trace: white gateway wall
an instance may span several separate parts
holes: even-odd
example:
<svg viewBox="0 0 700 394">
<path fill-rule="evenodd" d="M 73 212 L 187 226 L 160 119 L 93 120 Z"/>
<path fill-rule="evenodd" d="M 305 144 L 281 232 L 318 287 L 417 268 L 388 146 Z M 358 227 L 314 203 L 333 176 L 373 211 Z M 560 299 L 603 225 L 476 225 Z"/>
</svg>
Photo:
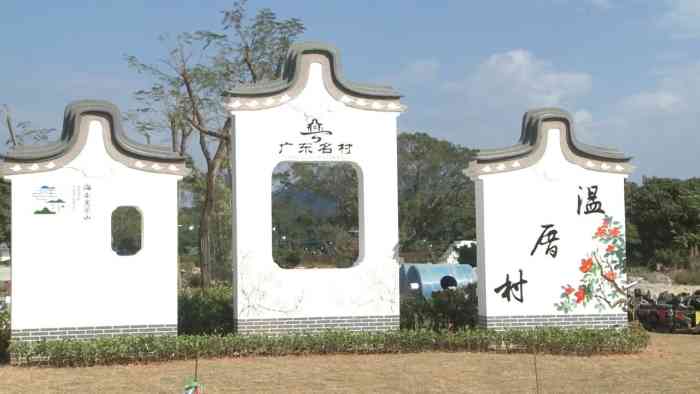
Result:
<svg viewBox="0 0 700 394">
<path fill-rule="evenodd" d="M 563 325 L 588 322 L 583 317 L 594 319 L 611 315 L 618 316 L 623 313 L 624 294 L 618 291 L 624 287 L 625 277 L 620 261 L 624 261 L 625 210 L 624 205 L 624 180 L 626 175 L 586 169 L 567 160 L 562 152 L 562 130 L 549 128 L 544 134 L 546 151 L 534 165 L 519 170 L 481 175 L 477 177 L 478 235 L 479 315 L 489 326 L 528 325 L 533 322 Z"/>
<path fill-rule="evenodd" d="M 85 147 L 73 161 L 54 171 L 33 174 L 8 176 L 12 187 L 12 333 L 28 329 L 78 327 L 167 325 L 173 327 L 177 324 L 177 176 L 149 173 L 131 169 L 111 159 L 106 153 L 103 136 L 107 124 L 104 119 L 94 118 L 89 122 L 89 136 Z M 118 256 L 111 248 L 111 214 L 119 206 L 134 206 L 142 213 L 142 249 L 133 256 Z M 57 214 L 34 214 L 46 205 L 47 192 L 66 203 L 51 207 Z"/>
<path fill-rule="evenodd" d="M 235 118 L 235 137 L 232 160 L 235 164 L 235 226 L 234 230 L 235 258 L 236 309 L 239 331 L 256 330 L 256 326 L 275 330 L 287 323 L 296 324 L 299 318 L 313 318 L 310 325 L 296 328 L 312 329 L 320 327 L 332 317 L 338 317 L 337 323 L 348 317 L 348 327 L 359 323 L 355 317 L 389 317 L 398 326 L 399 307 L 397 250 L 398 242 L 396 112 L 384 112 L 352 108 L 333 98 L 324 87 L 323 72 L 329 72 L 327 62 L 314 62 L 309 65 L 308 81 L 300 94 L 282 105 L 256 111 L 231 111 Z M 359 235 L 360 253 L 357 263 L 350 268 L 334 269 L 282 269 L 273 261 L 272 252 L 271 214 L 272 174 L 277 164 L 287 161 L 316 162 L 338 161 L 354 164 L 359 176 Z M 315 140 L 309 135 L 302 134 L 315 119 L 323 130 L 330 130 L 333 134 L 318 134 L 323 140 Z M 327 144 L 331 151 L 322 149 L 321 144 Z"/>
</svg>

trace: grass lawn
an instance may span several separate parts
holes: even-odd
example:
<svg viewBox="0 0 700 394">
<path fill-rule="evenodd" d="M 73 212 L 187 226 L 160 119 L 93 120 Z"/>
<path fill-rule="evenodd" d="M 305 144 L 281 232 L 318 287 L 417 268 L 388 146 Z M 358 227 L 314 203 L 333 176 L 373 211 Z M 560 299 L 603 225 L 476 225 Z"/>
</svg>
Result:
<svg viewBox="0 0 700 394">
<path fill-rule="evenodd" d="M 536 392 L 533 355 L 476 353 L 421 353 L 393 355 L 349 355 L 199 360 L 199 372 L 207 393 L 248 392 Z M 580 357 L 538 355 L 537 360 L 541 392 L 700 392 L 700 336 L 653 334 L 649 350 L 637 355 Z M 65 392 L 96 393 L 181 393 L 186 377 L 193 373 L 194 361 L 178 361 L 158 364 L 61 369 L 0 366 L 0 392 L 17 393 Z"/>
</svg>

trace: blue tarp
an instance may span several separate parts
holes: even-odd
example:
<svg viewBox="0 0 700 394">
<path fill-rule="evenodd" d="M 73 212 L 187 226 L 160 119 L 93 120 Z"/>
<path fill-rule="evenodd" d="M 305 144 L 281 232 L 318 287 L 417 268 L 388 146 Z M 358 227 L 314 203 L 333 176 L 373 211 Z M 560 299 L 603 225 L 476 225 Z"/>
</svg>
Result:
<svg viewBox="0 0 700 394">
<path fill-rule="evenodd" d="M 420 292 L 427 299 L 431 298 L 432 292 L 442 290 L 448 286 L 464 287 L 471 283 L 475 283 L 477 280 L 476 272 L 470 265 L 464 264 L 441 264 L 419 263 L 414 263 L 410 264 L 401 264 L 400 271 L 400 291 L 402 295 Z M 410 288 L 412 283 L 417 284 L 418 288 L 414 289 Z"/>
</svg>

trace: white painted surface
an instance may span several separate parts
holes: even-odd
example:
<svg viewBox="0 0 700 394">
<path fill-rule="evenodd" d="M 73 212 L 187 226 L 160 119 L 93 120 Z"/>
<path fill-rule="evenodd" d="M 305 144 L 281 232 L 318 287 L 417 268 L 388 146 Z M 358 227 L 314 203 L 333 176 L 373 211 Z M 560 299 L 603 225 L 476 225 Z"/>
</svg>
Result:
<svg viewBox="0 0 700 394">
<path fill-rule="evenodd" d="M 109 157 L 104 147 L 103 130 L 108 124 L 96 117 L 91 117 L 87 143 L 78 156 L 66 166 L 51 172 L 8 176 L 12 184 L 12 329 L 21 329 L 116 325 L 177 324 L 177 182 L 180 177 L 175 175 L 149 173 L 131 169 Z M 136 206 L 143 214 L 142 250 L 132 256 L 117 256 L 111 247 L 111 214 L 118 206 Z M 37 215 L 33 213 L 44 204 L 32 196 L 43 186 L 55 187 L 55 194 L 66 202 L 65 207 L 54 215 Z M 89 185 L 89 216 L 85 211 L 85 185 Z"/>
<path fill-rule="evenodd" d="M 476 183 L 478 235 L 479 314 L 487 316 L 542 315 L 564 314 L 555 307 L 566 285 L 577 289 L 583 274 L 580 263 L 601 245 L 591 238 L 600 225 L 605 215 L 598 213 L 584 215 L 582 206 L 581 215 L 577 214 L 577 195 L 581 195 L 585 206 L 587 186 L 598 185 L 598 198 L 605 212 L 620 222 L 624 233 L 624 175 L 587 170 L 566 160 L 561 150 L 559 129 L 549 129 L 547 133 L 546 151 L 542 159 L 533 166 L 509 172 L 480 175 Z M 554 224 L 560 240 L 552 244 L 559 247 L 555 259 L 545 253 L 546 246 L 539 246 L 532 257 L 531 252 L 546 224 Z M 523 287 L 523 302 L 503 298 L 495 289 L 504 283 L 507 273 L 513 283 L 519 281 L 519 270 L 523 270 L 523 277 L 527 282 Z M 579 305 L 569 314 L 622 313 L 621 306 L 598 311 L 592 302 L 585 307 Z M 624 282 L 624 276 L 617 275 L 617 281 Z"/>
<path fill-rule="evenodd" d="M 280 106 L 257 111 L 231 111 L 237 117 L 234 148 L 235 164 L 234 238 L 235 280 L 237 288 L 237 318 L 245 319 L 346 316 L 399 315 L 398 266 L 395 254 L 398 242 L 397 162 L 397 113 L 362 110 L 349 107 L 331 97 L 324 86 L 321 63 L 311 63 L 309 80 L 304 90 L 296 97 Z M 273 170 L 277 164 L 285 161 L 341 161 L 355 164 L 359 177 L 360 251 L 358 261 L 353 267 L 342 269 L 282 269 L 273 261 L 271 231 L 271 179 Z M 310 136 L 300 134 L 313 119 L 317 119 L 325 130 L 331 130 L 333 135 L 321 134 L 322 142 L 313 143 Z M 298 153 L 301 143 L 310 143 L 314 146 L 311 154 Z M 332 143 L 333 154 L 319 153 L 320 143 Z M 350 153 L 338 152 L 338 144 L 353 144 Z"/>
</svg>

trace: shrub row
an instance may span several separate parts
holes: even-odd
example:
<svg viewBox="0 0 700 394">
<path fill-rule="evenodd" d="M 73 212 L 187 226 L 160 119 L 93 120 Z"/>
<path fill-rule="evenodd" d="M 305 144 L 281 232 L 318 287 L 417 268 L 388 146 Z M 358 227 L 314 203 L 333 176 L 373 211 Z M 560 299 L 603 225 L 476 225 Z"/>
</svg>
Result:
<svg viewBox="0 0 700 394">
<path fill-rule="evenodd" d="M 433 292 L 431 298 L 426 299 L 419 293 L 412 296 L 402 296 L 400 307 L 400 321 L 402 329 L 454 330 L 468 327 L 472 328 L 476 326 L 478 317 L 478 306 L 476 290 L 476 284 L 471 284 L 466 287 Z"/>
<path fill-rule="evenodd" d="M 5 308 L 0 310 L 0 364 L 8 359 L 8 355 L 7 351 L 10 341 L 11 334 L 10 327 L 10 319 L 9 308 Z"/>
<path fill-rule="evenodd" d="M 178 330 L 180 335 L 206 335 L 215 334 L 222 335 L 234 332 L 233 290 L 231 286 L 220 285 L 211 287 L 205 290 L 188 288 L 180 290 L 178 297 Z"/>
<path fill-rule="evenodd" d="M 407 330 L 374 333 L 364 332 L 330 331 L 318 334 L 303 334 L 283 336 L 241 335 L 211 336 L 155 336 L 106 338 L 85 341 L 71 340 L 12 343 L 10 348 L 16 363 L 25 365 L 66 366 L 85 366 L 193 359 L 197 357 L 213 358 L 220 357 L 271 356 L 322 354 L 353 354 L 410 353 L 430 351 L 513 352 L 529 352 L 582 355 L 637 352 L 646 348 L 649 338 L 646 332 L 636 327 L 621 330 L 561 329 L 552 328 L 528 330 L 497 331 L 477 329 L 452 332 L 423 330 Z"/>
<path fill-rule="evenodd" d="M 452 330 L 475 326 L 477 322 L 477 308 L 476 285 L 472 284 L 464 288 L 434 292 L 431 298 L 426 300 L 419 293 L 414 296 L 402 297 L 400 306 L 401 324 L 401 329 L 422 329 L 439 330 L 448 329 Z M 180 335 L 222 335 L 234 333 L 233 291 L 230 286 L 220 285 L 211 287 L 207 290 L 186 288 L 179 291 L 178 298 L 178 330 Z"/>
</svg>

